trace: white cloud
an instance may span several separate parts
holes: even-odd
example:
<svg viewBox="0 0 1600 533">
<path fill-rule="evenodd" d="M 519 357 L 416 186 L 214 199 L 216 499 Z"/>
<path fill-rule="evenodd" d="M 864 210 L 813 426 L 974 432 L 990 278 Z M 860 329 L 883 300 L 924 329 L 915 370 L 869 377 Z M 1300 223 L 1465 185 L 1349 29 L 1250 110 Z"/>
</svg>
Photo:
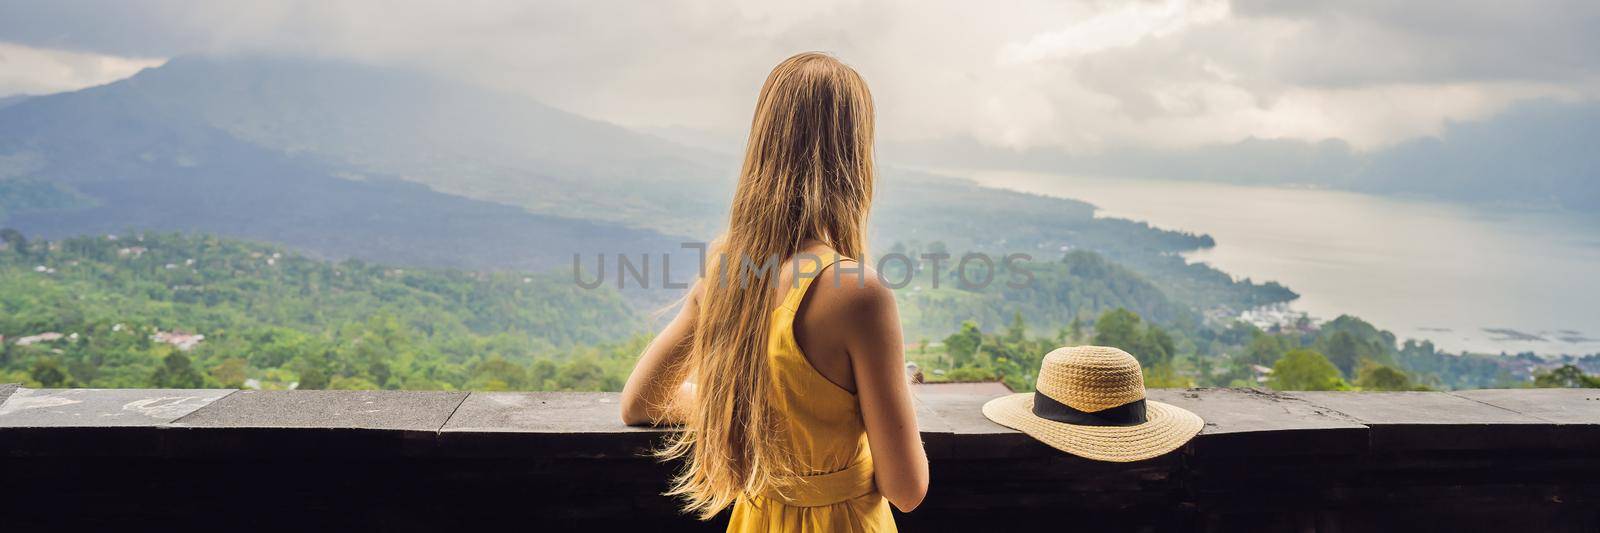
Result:
<svg viewBox="0 0 1600 533">
<path fill-rule="evenodd" d="M 861 70 L 875 91 L 885 141 L 962 136 L 1003 147 L 1048 146 L 1086 153 L 1119 146 L 1186 147 L 1252 138 L 1337 139 L 1372 149 L 1438 131 L 1449 122 L 1486 117 L 1521 99 L 1544 97 L 1579 99 L 1600 97 L 1600 36 L 1600 3 L 1578 0 L 1540 0 L 1524 3 L 1449 0 L 1318 2 L 1295 0 L 1024 1 L 988 4 L 956 0 L 714 2 L 707 0 L 648 0 L 598 3 L 580 0 L 428 2 L 290 0 L 249 4 L 152 0 L 91 5 L 24 2 L 5 5 L 0 39 L 42 48 L 91 50 L 124 58 L 193 53 L 266 52 L 302 54 L 415 67 L 528 95 L 578 113 L 641 128 L 680 126 L 737 136 L 746 126 L 757 88 L 770 66 L 793 52 L 818 49 L 834 52 Z M 59 87 L 64 76 L 42 66 L 6 69 L 2 87 L 24 84 Z"/>
<path fill-rule="evenodd" d="M 23 94 L 43 94 L 73 90 L 106 83 L 127 77 L 144 68 L 160 65 L 165 59 L 131 58 L 100 54 L 43 49 L 0 42 L 0 96 Z"/>
<path fill-rule="evenodd" d="M 1228 2 L 1217 0 L 1205 0 L 1193 2 L 1182 0 L 1166 0 L 1158 3 L 1129 2 L 1102 11 L 1072 23 L 1066 29 L 1033 35 L 1026 43 L 1010 43 L 1003 47 L 1000 56 L 1002 64 L 1027 63 L 1050 59 L 1078 57 L 1106 50 L 1134 45 L 1146 38 L 1167 36 L 1195 25 L 1219 21 L 1227 16 L 1229 8 Z"/>
</svg>

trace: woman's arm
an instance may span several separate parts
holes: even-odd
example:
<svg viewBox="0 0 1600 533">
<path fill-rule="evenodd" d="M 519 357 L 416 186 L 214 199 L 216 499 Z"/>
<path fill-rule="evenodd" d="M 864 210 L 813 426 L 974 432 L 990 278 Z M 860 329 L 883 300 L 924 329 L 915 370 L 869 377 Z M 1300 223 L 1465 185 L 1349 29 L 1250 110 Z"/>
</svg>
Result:
<svg viewBox="0 0 1600 533">
<path fill-rule="evenodd" d="M 926 455 L 921 441 L 905 371 L 901 328 L 893 293 L 879 281 L 877 275 L 868 271 L 864 286 L 859 286 L 853 281 L 839 284 L 847 302 L 840 325 L 844 330 L 845 345 L 850 357 L 859 401 L 868 436 L 875 469 L 875 478 L 879 491 L 901 512 L 910 512 L 923 502 L 929 487 L 929 473 Z"/>
<path fill-rule="evenodd" d="M 630 425 L 645 425 L 682 421 L 675 409 L 684 406 L 693 393 L 693 384 L 686 381 L 684 361 L 688 354 L 690 337 L 693 333 L 702 288 L 698 283 L 691 290 L 678 314 L 646 348 L 629 377 L 621 394 L 621 416 L 624 423 Z"/>
</svg>

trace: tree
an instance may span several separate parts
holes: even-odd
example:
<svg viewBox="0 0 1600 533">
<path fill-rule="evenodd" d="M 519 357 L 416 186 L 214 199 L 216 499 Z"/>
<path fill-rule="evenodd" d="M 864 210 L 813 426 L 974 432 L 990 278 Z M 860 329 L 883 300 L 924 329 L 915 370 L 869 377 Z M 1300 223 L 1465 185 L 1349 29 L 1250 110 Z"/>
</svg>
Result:
<svg viewBox="0 0 1600 533">
<path fill-rule="evenodd" d="M 329 380 L 326 373 L 320 369 L 315 367 L 307 367 L 299 372 L 299 376 L 297 388 L 304 390 L 320 390 L 329 388 Z"/>
<path fill-rule="evenodd" d="M 1379 364 L 1364 359 L 1355 384 L 1363 390 L 1386 391 L 1402 391 L 1419 389 L 1412 382 L 1411 378 L 1403 371 L 1392 366 Z"/>
<path fill-rule="evenodd" d="M 951 368 L 959 368 L 973 364 L 976 359 L 976 355 L 982 343 L 982 334 L 975 323 L 971 321 L 964 321 L 960 331 L 947 337 L 944 342 L 951 361 Z"/>
<path fill-rule="evenodd" d="M 328 389 L 333 390 L 377 390 L 381 388 L 371 381 L 361 377 L 351 376 L 340 376 L 334 378 L 329 384 Z"/>
<path fill-rule="evenodd" d="M 1145 385 L 1148 388 L 1188 388 L 1194 385 L 1193 381 L 1178 374 L 1170 362 L 1143 368 Z"/>
<path fill-rule="evenodd" d="M 1015 311 L 1011 321 L 1007 329 L 1006 340 L 1009 342 L 1020 342 L 1025 339 L 1026 331 L 1026 324 L 1021 311 Z"/>
<path fill-rule="evenodd" d="M 1258 333 L 1250 341 L 1243 354 L 1245 363 L 1270 367 L 1276 363 L 1288 349 L 1286 339 L 1280 336 L 1262 333 Z"/>
<path fill-rule="evenodd" d="M 1577 366 L 1570 364 L 1566 364 L 1554 370 L 1536 375 L 1534 383 L 1536 387 L 1545 388 L 1600 388 L 1600 376 L 1588 376 Z"/>
<path fill-rule="evenodd" d="M 607 389 L 606 376 L 603 368 L 593 361 L 585 359 L 570 362 L 561 369 L 556 379 L 563 390 L 589 391 L 601 391 Z"/>
<path fill-rule="evenodd" d="M 14 251 L 19 255 L 28 256 L 28 242 L 21 232 L 12 228 L 0 229 L 0 241 L 7 245 L 8 248 Z"/>
<path fill-rule="evenodd" d="M 1154 366 L 1170 361 L 1175 349 L 1175 341 L 1161 328 L 1151 325 L 1146 327 L 1141 324 L 1141 319 L 1138 314 L 1123 308 L 1117 308 L 1102 313 L 1095 323 L 1095 335 L 1091 342 L 1096 345 L 1120 348 L 1128 352 L 1139 360 L 1140 364 L 1147 367 Z"/>
<path fill-rule="evenodd" d="M 67 374 L 62 370 L 60 362 L 54 358 L 40 358 L 34 362 L 30 369 L 29 374 L 33 380 L 38 381 L 43 387 L 56 387 L 64 384 L 67 379 Z"/>
<path fill-rule="evenodd" d="M 1354 335 L 1345 331 L 1338 331 L 1331 336 L 1326 343 L 1327 357 L 1344 375 L 1354 375 L 1356 367 L 1362 355 L 1358 341 Z"/>
<path fill-rule="evenodd" d="M 212 367 L 209 371 L 212 378 L 226 387 L 235 388 L 241 387 L 246 379 L 246 363 L 245 359 L 234 357 L 225 360 L 220 364 Z"/>
<path fill-rule="evenodd" d="M 960 382 L 987 381 L 995 380 L 997 377 L 991 369 L 967 366 L 948 371 L 944 377 L 945 381 Z"/>
<path fill-rule="evenodd" d="M 163 364 L 155 370 L 150 379 L 153 386 L 160 388 L 174 388 L 183 389 L 202 388 L 205 383 L 203 376 L 194 368 L 190 359 L 181 352 L 172 352 L 163 359 Z"/>
<path fill-rule="evenodd" d="M 476 365 L 473 372 L 473 388 L 481 390 L 521 390 L 527 388 L 528 384 L 527 370 L 496 355 Z"/>
<path fill-rule="evenodd" d="M 540 359 L 533 362 L 529 370 L 529 381 L 532 387 L 537 390 L 547 390 L 555 387 L 553 382 L 559 370 L 558 366 L 553 362 L 547 359 Z"/>
<path fill-rule="evenodd" d="M 1094 327 L 1095 333 L 1091 341 L 1094 345 L 1120 348 L 1126 350 L 1131 351 L 1139 341 L 1140 333 L 1139 328 L 1141 319 L 1138 315 L 1124 308 L 1117 308 L 1103 312 L 1095 322 Z"/>
<path fill-rule="evenodd" d="M 391 368 L 388 363 L 380 360 L 371 362 L 367 370 L 367 374 L 372 377 L 379 387 L 387 386 L 392 373 Z"/>
<path fill-rule="evenodd" d="M 1288 352 L 1274 365 L 1269 384 L 1273 389 L 1288 391 L 1296 390 L 1311 391 L 1348 390 L 1348 385 L 1341 379 L 1338 368 L 1319 352 L 1306 349 L 1296 349 Z"/>
<path fill-rule="evenodd" d="M 1144 349 L 1151 353 L 1151 362 L 1157 364 L 1168 363 L 1176 353 L 1176 342 L 1164 329 L 1150 323 L 1146 328 Z"/>
</svg>

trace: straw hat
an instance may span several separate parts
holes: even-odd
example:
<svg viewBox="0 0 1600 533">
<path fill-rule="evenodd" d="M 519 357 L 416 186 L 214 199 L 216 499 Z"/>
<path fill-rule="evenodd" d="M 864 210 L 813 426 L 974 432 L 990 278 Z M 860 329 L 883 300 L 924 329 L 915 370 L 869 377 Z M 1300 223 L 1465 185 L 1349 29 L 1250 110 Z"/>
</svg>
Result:
<svg viewBox="0 0 1600 533">
<path fill-rule="evenodd" d="M 1122 350 L 1110 347 L 1079 346 L 1058 348 L 1045 356 L 1036 384 L 1036 392 L 1010 395 L 991 400 L 982 407 L 984 415 L 997 423 L 1023 432 L 1057 449 L 1093 460 L 1127 462 L 1157 457 L 1179 448 L 1202 429 L 1204 421 L 1192 412 L 1164 403 L 1146 400 L 1142 371 L 1137 360 Z"/>
</svg>

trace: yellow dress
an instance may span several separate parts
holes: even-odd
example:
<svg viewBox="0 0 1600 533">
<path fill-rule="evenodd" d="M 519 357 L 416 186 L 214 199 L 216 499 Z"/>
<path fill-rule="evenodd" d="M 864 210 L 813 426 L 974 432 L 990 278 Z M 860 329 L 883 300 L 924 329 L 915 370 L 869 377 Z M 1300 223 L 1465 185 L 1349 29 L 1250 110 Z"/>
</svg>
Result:
<svg viewBox="0 0 1600 533">
<path fill-rule="evenodd" d="M 782 413 L 789 442 L 802 468 L 808 469 L 800 484 L 782 491 L 742 497 L 735 503 L 727 531 L 734 532 L 897 532 L 888 502 L 875 488 L 872 461 L 857 397 L 824 377 L 811 365 L 797 344 L 793 328 L 796 312 L 814 279 L 832 279 L 825 274 L 814 278 L 801 278 L 799 285 L 791 288 L 772 316 L 768 345 L 769 364 L 775 378 L 776 409 Z"/>
</svg>

